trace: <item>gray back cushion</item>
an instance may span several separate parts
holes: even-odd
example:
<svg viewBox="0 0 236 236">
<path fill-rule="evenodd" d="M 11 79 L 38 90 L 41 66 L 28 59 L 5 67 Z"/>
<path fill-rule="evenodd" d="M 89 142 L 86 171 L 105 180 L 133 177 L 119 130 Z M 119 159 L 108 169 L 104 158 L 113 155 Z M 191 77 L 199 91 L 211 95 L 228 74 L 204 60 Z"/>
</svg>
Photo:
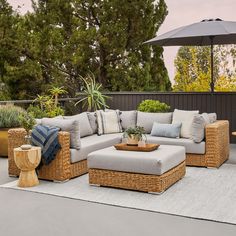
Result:
<svg viewBox="0 0 236 236">
<path fill-rule="evenodd" d="M 85 112 L 72 116 L 64 116 L 64 119 L 70 119 L 77 120 L 79 122 L 80 132 L 80 136 L 81 138 L 87 136 L 92 135 L 93 133 L 93 131 L 90 125 L 90 123 L 86 112 Z"/>
<path fill-rule="evenodd" d="M 214 123 L 216 120 L 216 113 L 204 113 L 196 115 L 195 115 L 193 120 L 191 134 L 191 138 L 194 142 L 199 143 L 203 141 L 205 137 L 205 127 L 207 124 Z"/>
<path fill-rule="evenodd" d="M 137 114 L 137 126 L 145 127 L 144 128 L 146 133 L 151 133 L 151 130 L 154 122 L 156 122 L 164 124 L 170 124 L 172 120 L 172 112 L 168 113 L 154 113 L 142 112 L 138 111 Z"/>
<path fill-rule="evenodd" d="M 137 111 L 133 110 L 134 111 L 121 111 L 120 117 L 121 121 L 121 125 L 123 130 L 127 129 L 129 127 L 135 127 L 137 122 Z"/>
<path fill-rule="evenodd" d="M 79 122 L 78 120 L 68 119 L 69 120 L 62 119 L 44 118 L 42 120 L 42 125 L 46 126 L 57 127 L 61 129 L 62 131 L 66 131 L 70 133 L 70 147 L 76 149 L 80 149 L 81 144 L 80 141 L 80 135 Z"/>
<path fill-rule="evenodd" d="M 97 133 L 98 128 L 96 114 L 95 112 L 87 112 L 87 115 L 90 123 L 91 129 L 92 127 L 93 134 Z"/>
</svg>

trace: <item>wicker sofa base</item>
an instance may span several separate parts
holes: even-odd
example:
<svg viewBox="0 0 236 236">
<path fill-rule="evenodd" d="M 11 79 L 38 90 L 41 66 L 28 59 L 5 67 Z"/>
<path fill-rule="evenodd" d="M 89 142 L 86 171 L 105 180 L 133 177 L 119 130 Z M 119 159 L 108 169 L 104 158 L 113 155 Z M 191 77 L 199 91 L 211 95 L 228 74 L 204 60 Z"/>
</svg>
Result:
<svg viewBox="0 0 236 236">
<path fill-rule="evenodd" d="M 48 180 L 59 182 L 63 182 L 72 178 L 74 178 L 82 175 L 88 173 L 87 162 L 87 160 L 83 160 L 76 163 L 72 164 L 69 165 L 69 170 L 67 174 L 65 175 L 61 175 L 59 167 L 58 169 L 45 166 L 42 167 L 41 170 L 38 171 L 38 177 L 39 179 Z M 15 163 L 11 165 L 11 168 L 9 168 L 9 176 L 13 176 L 18 177 L 20 173 L 20 170 L 16 167 Z M 50 168 L 50 171 L 47 170 Z"/>
<path fill-rule="evenodd" d="M 183 178 L 186 172 L 186 166 L 184 161 L 182 163 L 163 174 L 159 176 L 155 175 L 142 174 L 136 173 L 130 173 L 117 171 L 97 169 L 89 169 L 89 182 L 91 185 L 95 185 L 111 187 L 140 191 L 144 192 L 161 193 L 182 178 Z"/>
</svg>

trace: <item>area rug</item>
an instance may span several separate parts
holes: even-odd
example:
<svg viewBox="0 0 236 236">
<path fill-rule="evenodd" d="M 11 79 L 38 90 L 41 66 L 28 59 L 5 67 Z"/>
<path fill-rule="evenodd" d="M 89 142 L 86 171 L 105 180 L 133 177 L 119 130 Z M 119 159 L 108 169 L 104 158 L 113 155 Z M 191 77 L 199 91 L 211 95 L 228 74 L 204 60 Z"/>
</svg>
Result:
<svg viewBox="0 0 236 236">
<path fill-rule="evenodd" d="M 188 167 L 186 175 L 182 180 L 178 182 L 161 195 L 156 195 L 132 191 L 110 188 L 89 186 L 88 181 L 88 174 L 71 180 L 65 183 L 56 183 L 48 181 L 40 181 L 40 185 L 30 188 L 20 188 L 16 187 L 17 181 L 11 182 L 0 186 L 0 187 L 16 189 L 58 196 L 110 205 L 156 212 L 201 219 L 227 223 L 232 224 L 236 224 L 236 165 L 225 164 L 218 169 L 212 169 Z"/>
</svg>

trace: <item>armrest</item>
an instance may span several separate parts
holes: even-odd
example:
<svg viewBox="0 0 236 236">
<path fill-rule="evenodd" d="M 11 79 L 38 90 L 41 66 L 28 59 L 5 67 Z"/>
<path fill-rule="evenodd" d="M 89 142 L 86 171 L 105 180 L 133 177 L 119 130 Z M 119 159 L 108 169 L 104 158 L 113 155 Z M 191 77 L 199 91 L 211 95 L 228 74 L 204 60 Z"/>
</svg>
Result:
<svg viewBox="0 0 236 236">
<path fill-rule="evenodd" d="M 68 132 L 60 131 L 58 134 L 59 142 L 61 146 L 61 150 L 58 152 L 56 157 L 50 164 L 46 166 L 42 166 L 38 174 L 40 178 L 50 180 L 55 180 L 62 181 L 67 179 L 70 174 L 70 135 Z M 24 138 L 26 134 L 25 130 L 21 128 L 17 128 L 19 129 L 10 129 L 8 132 L 8 153 L 9 171 L 9 175 L 19 175 L 20 172 L 16 165 L 14 161 L 14 156 L 13 149 L 20 146 L 25 143 L 24 142 Z"/>
<path fill-rule="evenodd" d="M 228 159 L 229 155 L 229 122 L 226 120 L 220 120 L 206 126 L 206 166 L 209 167 L 219 167 L 224 161 Z"/>
<path fill-rule="evenodd" d="M 61 149 L 57 154 L 56 158 L 48 165 L 43 165 L 40 169 L 38 173 L 39 177 L 42 179 L 53 180 L 60 181 L 64 181 L 68 179 L 69 179 L 70 173 L 70 164 L 71 166 L 70 159 L 70 132 L 60 131 L 58 136 L 60 145 L 61 145 Z"/>
</svg>

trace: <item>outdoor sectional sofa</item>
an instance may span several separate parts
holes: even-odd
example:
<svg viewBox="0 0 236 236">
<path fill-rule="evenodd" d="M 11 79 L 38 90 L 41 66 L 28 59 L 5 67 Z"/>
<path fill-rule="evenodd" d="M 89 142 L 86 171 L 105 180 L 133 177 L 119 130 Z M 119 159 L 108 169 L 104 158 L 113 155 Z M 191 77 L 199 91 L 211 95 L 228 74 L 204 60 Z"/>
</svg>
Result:
<svg viewBox="0 0 236 236">
<path fill-rule="evenodd" d="M 81 113 L 82 115 L 87 114 L 90 122 L 92 129 L 91 135 L 80 138 L 80 149 L 70 149 L 70 132 L 59 131 L 59 142 L 61 145 L 61 149 L 54 160 L 48 165 L 42 166 L 38 173 L 39 178 L 48 180 L 59 181 L 65 181 L 84 174 L 88 172 L 87 163 L 87 158 L 88 154 L 94 151 L 109 147 L 122 141 L 122 133 L 117 133 L 97 135 L 97 128 L 94 119 L 94 113 Z M 176 138 L 158 137 L 147 134 L 147 142 L 171 145 L 184 146 L 186 151 L 186 165 L 191 166 L 207 167 L 212 168 L 217 168 L 228 159 L 229 153 L 229 122 L 225 120 L 218 120 L 205 126 L 205 138 L 202 142 L 198 143 L 193 142 L 191 139 L 183 138 Z M 17 129 L 10 129 L 8 133 L 9 142 L 8 149 L 9 171 L 9 176 L 19 176 L 19 170 L 14 162 L 13 149 L 20 146 L 24 143 L 24 137 L 26 134 L 25 129 L 19 128 Z M 146 122 L 151 122 L 156 118 L 147 119 L 146 115 L 152 115 L 149 113 L 146 114 L 142 112 L 132 111 L 123 111 L 120 116 L 123 129 L 129 127 L 132 122 L 134 122 L 130 116 L 136 114 L 135 125 L 142 125 L 143 122 L 146 128 L 150 133 L 150 124 L 146 124 Z M 75 119 L 80 117 L 78 116 L 66 117 Z M 167 123 L 172 121 L 169 120 Z M 84 129 L 85 127 L 80 126 Z"/>
</svg>

